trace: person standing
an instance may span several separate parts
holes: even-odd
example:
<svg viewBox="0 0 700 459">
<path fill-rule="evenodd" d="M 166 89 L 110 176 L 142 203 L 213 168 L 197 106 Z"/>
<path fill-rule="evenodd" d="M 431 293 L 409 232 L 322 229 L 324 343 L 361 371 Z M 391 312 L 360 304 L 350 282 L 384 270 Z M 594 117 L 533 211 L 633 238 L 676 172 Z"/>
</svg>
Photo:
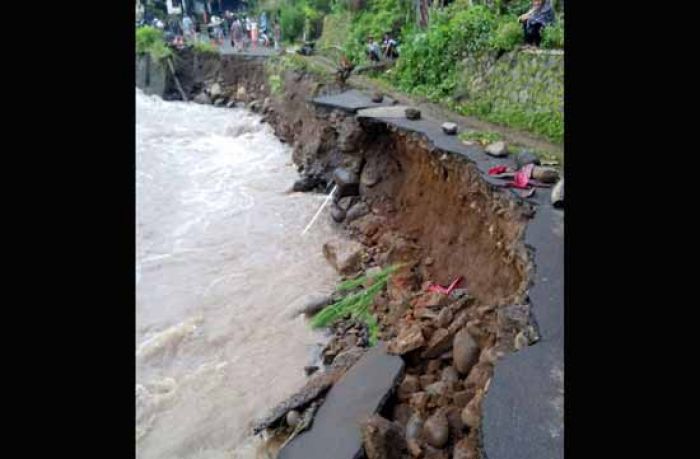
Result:
<svg viewBox="0 0 700 459">
<path fill-rule="evenodd" d="M 258 26 L 256 22 L 255 21 L 251 21 L 251 42 L 254 50 L 255 49 L 257 48 L 258 38 Z"/>
<path fill-rule="evenodd" d="M 274 26 L 274 42 L 275 50 L 278 50 L 280 45 L 281 37 L 281 27 L 278 20 L 276 20 Z"/>
<path fill-rule="evenodd" d="M 230 37 L 235 51 L 239 51 L 243 48 L 244 33 L 242 24 L 238 17 L 234 17 L 234 20 L 231 29 Z"/>
<path fill-rule="evenodd" d="M 260 17 L 260 33 L 262 34 L 266 34 L 267 32 L 267 16 L 265 11 L 263 11 Z"/>
<path fill-rule="evenodd" d="M 182 26 L 183 32 L 185 39 L 189 42 L 194 40 L 194 25 L 191 19 L 188 15 L 185 15 L 182 21 Z"/>
</svg>

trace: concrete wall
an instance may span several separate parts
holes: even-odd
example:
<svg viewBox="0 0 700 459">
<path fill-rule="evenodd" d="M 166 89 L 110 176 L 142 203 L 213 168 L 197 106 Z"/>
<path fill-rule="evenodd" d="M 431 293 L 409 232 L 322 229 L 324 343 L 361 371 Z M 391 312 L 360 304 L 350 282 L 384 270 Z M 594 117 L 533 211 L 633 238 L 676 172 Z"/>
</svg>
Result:
<svg viewBox="0 0 700 459">
<path fill-rule="evenodd" d="M 161 63 L 152 59 L 149 54 L 140 56 L 136 55 L 136 86 L 144 91 L 144 93 L 151 95 L 157 95 L 161 97 L 165 95 L 169 85 L 167 68 L 165 63 Z"/>
<path fill-rule="evenodd" d="M 456 92 L 461 104 L 469 105 L 477 114 L 493 120 L 518 118 L 521 124 L 545 120 L 553 126 L 560 126 L 563 133 L 564 101 L 564 53 L 557 50 L 539 50 L 534 52 L 514 51 L 497 58 L 493 55 L 470 56 L 461 63 L 460 80 Z"/>
</svg>

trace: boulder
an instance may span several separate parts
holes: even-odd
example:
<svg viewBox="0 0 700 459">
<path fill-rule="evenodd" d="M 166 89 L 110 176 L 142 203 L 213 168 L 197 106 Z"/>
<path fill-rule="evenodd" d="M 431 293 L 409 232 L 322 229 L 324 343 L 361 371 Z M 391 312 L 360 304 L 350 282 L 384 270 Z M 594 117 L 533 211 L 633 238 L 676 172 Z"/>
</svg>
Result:
<svg viewBox="0 0 700 459">
<path fill-rule="evenodd" d="M 531 152 L 527 150 L 523 150 L 517 155 L 515 159 L 517 168 L 519 169 L 528 164 L 540 165 L 540 159 L 535 155 Z"/>
<path fill-rule="evenodd" d="M 369 214 L 370 210 L 368 206 L 364 201 L 360 201 L 349 209 L 346 214 L 345 221 L 350 222 Z"/>
<path fill-rule="evenodd" d="M 337 239 L 327 242 L 323 246 L 323 253 L 328 262 L 341 274 L 346 275 L 356 273 L 361 267 L 364 251 L 364 246 L 358 242 L 350 240 Z"/>
<path fill-rule="evenodd" d="M 365 453 L 367 459 L 399 459 L 403 456 L 403 452 L 407 450 L 407 445 L 400 426 L 378 415 L 373 415 L 362 424 L 361 431 L 362 440 Z"/>
<path fill-rule="evenodd" d="M 459 379 L 459 375 L 458 373 L 453 366 L 447 366 L 442 370 L 441 379 L 443 381 L 448 383 L 453 382 L 457 382 Z"/>
<path fill-rule="evenodd" d="M 355 196 L 359 194 L 359 176 L 353 172 L 345 168 L 336 168 L 333 173 L 333 180 L 337 187 L 336 196 L 335 194 L 336 199 L 348 196 Z"/>
<path fill-rule="evenodd" d="M 412 120 L 416 120 L 421 118 L 421 114 L 420 110 L 413 108 L 406 108 L 405 111 L 405 117 L 408 119 Z"/>
<path fill-rule="evenodd" d="M 549 167 L 545 167 L 535 166 L 532 171 L 532 178 L 540 181 L 544 183 L 556 183 L 559 179 L 559 174 L 557 170 Z"/>
<path fill-rule="evenodd" d="M 421 387 L 418 377 L 414 375 L 406 375 L 400 385 L 398 386 L 397 393 L 399 400 L 408 400 L 413 393 L 420 391 Z"/>
<path fill-rule="evenodd" d="M 496 157 L 502 157 L 507 156 L 508 150 L 506 142 L 502 141 L 497 141 L 487 146 L 485 150 L 487 154 Z"/>
<path fill-rule="evenodd" d="M 453 364 L 456 370 L 462 374 L 468 374 L 471 369 L 476 363 L 479 357 L 479 349 L 478 345 L 466 328 L 463 328 L 454 335 L 453 344 Z"/>
<path fill-rule="evenodd" d="M 402 328 L 398 336 L 389 343 L 388 348 L 389 353 L 401 355 L 408 353 L 425 345 L 425 339 L 423 336 L 421 328 L 418 324 L 414 324 Z"/>
<path fill-rule="evenodd" d="M 212 98 L 216 98 L 223 95 L 223 92 L 221 86 L 218 82 L 216 82 L 209 87 L 209 94 Z"/>
<path fill-rule="evenodd" d="M 319 180 L 315 177 L 309 176 L 305 176 L 294 182 L 293 187 L 293 191 L 300 192 L 304 192 L 313 190 L 319 184 Z"/>
<path fill-rule="evenodd" d="M 464 438 L 455 444 L 453 451 L 453 459 L 477 459 L 480 457 L 476 452 L 476 448 L 473 444 L 473 440 L 468 438 Z"/>
<path fill-rule="evenodd" d="M 562 208 L 564 205 L 564 179 L 561 179 L 555 186 L 552 191 L 551 196 L 551 201 L 553 206 L 557 208 Z"/>
<path fill-rule="evenodd" d="M 423 352 L 422 357 L 431 359 L 435 358 L 450 349 L 453 337 L 446 328 L 440 328 L 433 333 L 425 351 Z"/>
<path fill-rule="evenodd" d="M 457 134 L 458 129 L 456 124 L 451 122 L 446 122 L 441 125 L 442 130 L 445 134 L 449 135 L 453 135 Z"/>
<path fill-rule="evenodd" d="M 449 426 L 447 418 L 444 412 L 444 410 L 440 409 L 427 419 L 423 427 L 423 435 L 426 441 L 432 446 L 437 448 L 441 448 L 445 446 L 448 440 L 449 434 Z"/>
<path fill-rule="evenodd" d="M 418 413 L 414 412 L 410 417 L 406 425 L 405 432 L 406 439 L 410 441 L 412 440 L 416 441 L 420 440 L 424 422 L 420 415 Z"/>
<path fill-rule="evenodd" d="M 481 420 L 481 403 L 483 396 L 483 392 L 479 391 L 465 407 L 462 411 L 461 416 L 462 422 L 467 426 L 473 429 L 477 428 L 480 424 Z"/>
<path fill-rule="evenodd" d="M 443 381 L 438 381 L 429 385 L 425 388 L 425 392 L 429 395 L 439 397 L 443 397 L 447 396 L 449 389 L 448 384 Z"/>
<path fill-rule="evenodd" d="M 211 100 L 207 94 L 203 92 L 202 92 L 193 99 L 194 102 L 198 104 L 203 104 L 207 105 L 211 104 Z"/>
<path fill-rule="evenodd" d="M 448 327 L 451 322 L 453 318 L 453 312 L 448 308 L 443 308 L 439 313 L 437 318 L 436 325 L 439 327 Z"/>
<path fill-rule="evenodd" d="M 340 207 L 334 204 L 331 208 L 331 216 L 334 221 L 338 223 L 342 222 L 346 217 L 346 211 Z"/>
</svg>

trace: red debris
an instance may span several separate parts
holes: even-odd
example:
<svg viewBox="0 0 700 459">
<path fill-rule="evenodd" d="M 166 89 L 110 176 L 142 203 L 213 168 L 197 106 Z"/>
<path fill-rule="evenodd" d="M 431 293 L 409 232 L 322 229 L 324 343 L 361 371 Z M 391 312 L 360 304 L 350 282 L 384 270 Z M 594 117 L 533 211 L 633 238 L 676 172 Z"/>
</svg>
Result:
<svg viewBox="0 0 700 459">
<path fill-rule="evenodd" d="M 428 287 L 427 286 L 427 291 L 444 294 L 444 295 L 448 295 L 462 282 L 463 278 L 462 276 L 457 278 L 446 288 L 436 283 L 430 283 Z"/>
<path fill-rule="evenodd" d="M 514 180 L 509 184 L 515 188 L 524 189 L 529 189 L 528 185 L 534 166 L 533 164 L 527 164 L 519 171 L 515 175 Z"/>
<path fill-rule="evenodd" d="M 498 175 L 506 172 L 508 168 L 507 166 L 503 165 L 499 165 L 493 167 L 488 170 L 488 175 Z"/>
</svg>

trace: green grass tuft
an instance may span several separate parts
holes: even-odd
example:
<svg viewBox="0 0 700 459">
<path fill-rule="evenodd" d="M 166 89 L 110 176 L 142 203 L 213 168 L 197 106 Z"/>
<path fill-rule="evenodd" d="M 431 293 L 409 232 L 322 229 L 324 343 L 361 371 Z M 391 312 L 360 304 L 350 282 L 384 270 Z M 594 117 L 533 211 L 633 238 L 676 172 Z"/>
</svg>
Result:
<svg viewBox="0 0 700 459">
<path fill-rule="evenodd" d="M 382 291 L 387 284 L 390 277 L 401 265 L 392 265 L 371 276 L 367 275 L 345 281 L 336 288 L 340 292 L 354 290 L 372 282 L 369 286 L 354 293 L 350 293 L 335 303 L 328 306 L 316 314 L 310 322 L 312 328 L 320 328 L 328 326 L 348 315 L 355 319 L 362 320 L 368 327 L 371 346 L 377 343 L 379 326 L 375 316 L 368 310 L 377 294 Z"/>
</svg>

